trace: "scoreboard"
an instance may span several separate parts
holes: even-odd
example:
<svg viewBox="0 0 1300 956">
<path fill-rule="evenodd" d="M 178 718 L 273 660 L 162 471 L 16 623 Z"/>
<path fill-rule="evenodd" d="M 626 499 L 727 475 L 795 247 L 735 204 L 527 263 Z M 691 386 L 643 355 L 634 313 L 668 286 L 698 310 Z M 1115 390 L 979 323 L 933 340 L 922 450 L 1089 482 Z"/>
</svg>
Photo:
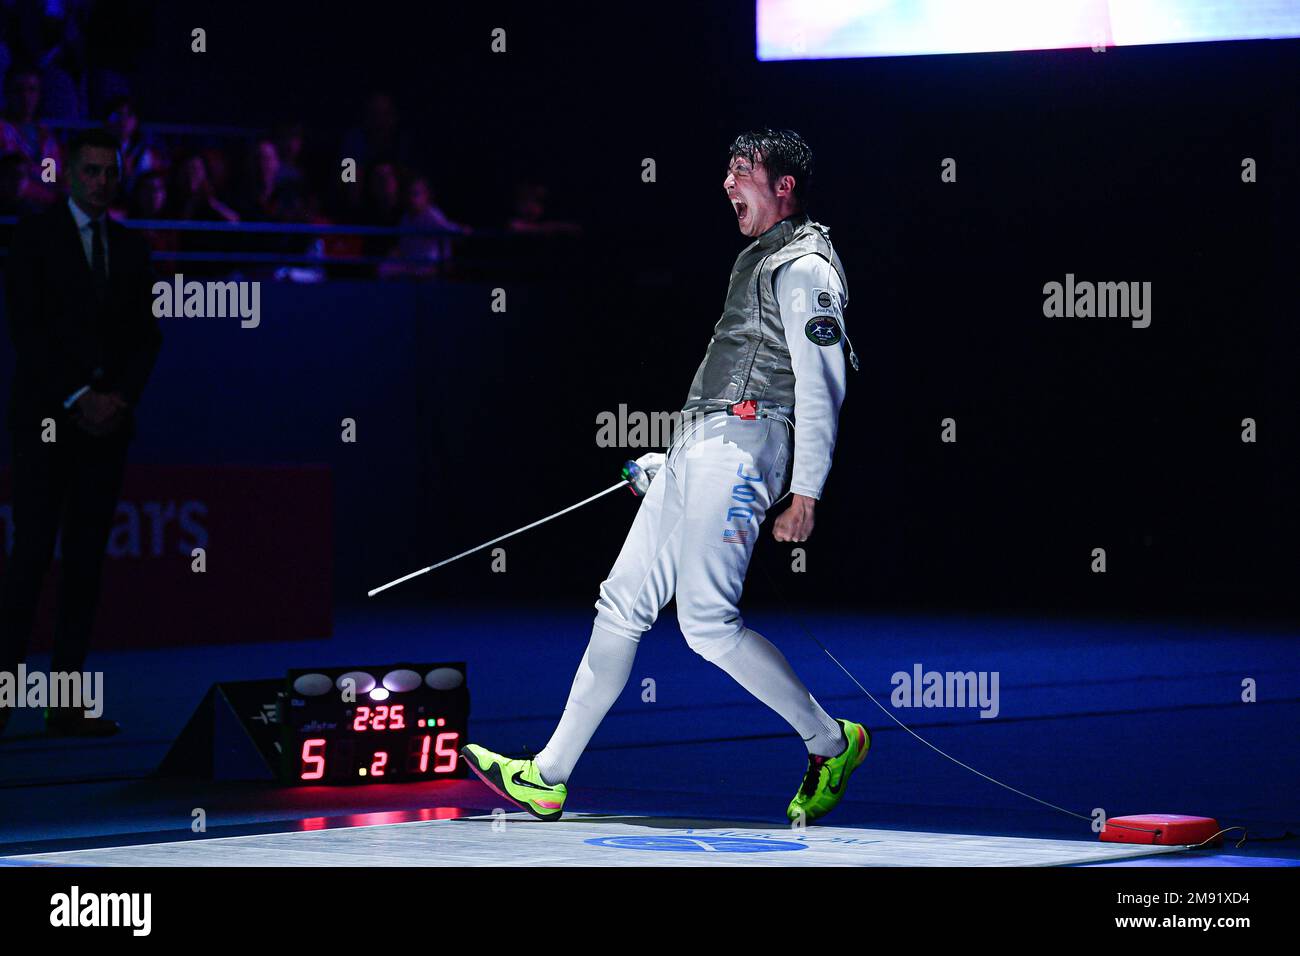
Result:
<svg viewBox="0 0 1300 956">
<path fill-rule="evenodd" d="M 466 740 L 469 704 L 464 662 L 291 670 L 286 677 L 286 689 L 278 698 L 282 782 L 294 785 L 399 783 L 423 780 L 463 778 L 468 774 L 458 751 Z"/>
</svg>

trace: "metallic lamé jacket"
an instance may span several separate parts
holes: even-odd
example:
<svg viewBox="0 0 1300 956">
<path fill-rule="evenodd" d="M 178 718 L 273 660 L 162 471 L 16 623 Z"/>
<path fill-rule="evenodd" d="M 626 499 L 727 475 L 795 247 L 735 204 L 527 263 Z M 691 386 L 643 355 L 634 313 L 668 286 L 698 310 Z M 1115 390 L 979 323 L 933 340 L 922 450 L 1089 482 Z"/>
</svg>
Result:
<svg viewBox="0 0 1300 956">
<path fill-rule="evenodd" d="M 683 410 L 709 411 L 750 399 L 790 406 L 795 405 L 795 380 L 774 284 L 775 271 L 781 266 L 811 252 L 822 257 L 838 275 L 847 303 L 848 287 L 840 260 L 828 242 L 829 228 L 811 220 L 806 214 L 796 214 L 773 225 L 740 253 L 733 268 L 723 311 L 691 386 Z"/>
</svg>

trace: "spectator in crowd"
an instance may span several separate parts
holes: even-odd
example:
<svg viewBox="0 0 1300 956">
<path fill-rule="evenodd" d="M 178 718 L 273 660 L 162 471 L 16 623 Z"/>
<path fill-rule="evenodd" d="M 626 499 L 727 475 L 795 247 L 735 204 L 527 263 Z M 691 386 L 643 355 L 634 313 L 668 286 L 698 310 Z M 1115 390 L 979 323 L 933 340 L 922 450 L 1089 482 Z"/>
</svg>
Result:
<svg viewBox="0 0 1300 956">
<path fill-rule="evenodd" d="M 516 203 L 514 215 L 507 224 L 507 229 L 514 233 L 538 235 L 565 235 L 574 236 L 581 235 L 582 229 L 579 224 L 567 221 L 547 219 L 546 214 L 546 205 L 548 198 L 548 191 L 545 185 L 538 183 L 520 183 L 516 189 Z"/>
<path fill-rule="evenodd" d="M 279 167 L 275 184 L 277 188 L 288 188 L 299 194 L 305 189 L 305 174 L 301 165 L 301 156 L 304 143 L 305 133 L 303 124 L 295 121 L 278 124 L 273 132 L 273 142 L 278 153 Z"/>
<path fill-rule="evenodd" d="M 31 163 L 22 153 L 9 153 L 0 158 L 0 216 L 21 217 L 37 211 L 43 204 L 39 201 L 33 201 L 31 194 Z M 14 231 L 14 226 L 7 224 L 0 224 L 0 247 L 8 248 Z"/>
<path fill-rule="evenodd" d="M 239 203 L 240 218 L 246 222 L 297 223 L 305 220 L 306 215 L 299 191 L 295 187 L 281 183 L 280 177 L 281 165 L 277 148 L 269 138 L 256 141 L 248 155 L 244 187 Z M 241 237 L 241 247 L 246 250 L 261 253 L 276 253 L 290 256 L 308 254 L 311 238 L 303 234 L 265 232 Z"/>
<path fill-rule="evenodd" d="M 366 170 L 363 183 L 365 195 L 365 204 L 363 210 L 363 224 L 384 227 L 396 227 L 400 222 L 403 214 L 401 185 L 397 164 L 387 159 L 375 163 Z M 397 245 L 396 236 L 368 236 L 364 244 L 365 254 L 369 256 L 389 256 Z"/>
<path fill-rule="evenodd" d="M 129 218 L 133 220 L 162 220 L 167 218 L 168 203 L 166 177 L 160 170 L 152 170 L 140 174 L 136 179 L 127 208 Z M 178 236 L 174 231 L 148 229 L 139 231 L 154 251 L 175 251 L 178 247 Z"/>
<path fill-rule="evenodd" d="M 300 211 L 297 190 L 293 187 L 282 183 L 280 177 L 281 165 L 277 148 L 270 139 L 257 140 L 249 155 L 245 185 L 239 204 L 239 211 L 244 221 L 295 221 Z"/>
<path fill-rule="evenodd" d="M 325 181 L 328 189 L 327 197 L 329 214 L 335 222 L 352 224 L 364 222 L 366 205 L 365 180 L 365 167 L 357 166 L 357 182 L 344 182 L 341 176 L 335 174 Z"/>
<path fill-rule="evenodd" d="M 351 130 L 345 135 L 343 143 L 343 155 L 356 160 L 359 167 L 370 165 L 382 159 L 387 159 L 400 163 L 410 163 L 414 158 L 409 138 L 401 128 L 398 110 L 391 96 L 383 92 L 375 92 L 366 101 L 362 125 Z"/>
<path fill-rule="evenodd" d="M 79 121 L 88 119 L 86 77 L 87 37 L 82 25 L 87 3 L 65 0 L 50 2 L 27 4 L 40 10 L 39 18 L 28 38 L 38 41 L 35 46 L 29 46 L 28 53 L 39 68 L 42 87 L 41 117 L 52 120 Z"/>
<path fill-rule="evenodd" d="M 38 167 L 44 158 L 54 158 L 57 167 L 59 159 L 58 145 L 53 135 L 37 118 L 41 101 L 41 78 L 38 70 L 25 64 L 11 67 L 5 81 L 5 99 L 4 114 L 0 121 L 0 153 L 20 152 Z"/>
<path fill-rule="evenodd" d="M 214 222 L 239 222 L 239 217 L 235 211 L 219 200 L 208 176 L 207 165 L 203 155 L 193 154 L 174 167 L 171 187 L 168 193 L 168 219 Z M 226 252 L 235 244 L 230 237 L 217 232 L 188 231 L 177 234 L 176 242 L 179 250 L 185 252 Z M 223 270 L 220 264 L 188 263 L 185 271 L 196 274 L 220 274 Z"/>
<path fill-rule="evenodd" d="M 85 105 L 86 95 L 83 77 L 74 76 L 58 59 L 48 63 L 41 72 L 42 96 L 41 117 L 50 120 L 84 121 L 88 117 Z"/>
<path fill-rule="evenodd" d="M 385 278 L 398 276 L 425 277 L 440 274 L 452 257 L 452 239 L 445 235 L 405 235 L 400 238 L 394 254 L 397 260 L 381 268 L 380 275 Z M 454 222 L 433 202 L 434 196 L 430 181 L 424 176 L 413 176 L 407 184 L 405 212 L 399 223 L 402 227 L 432 227 L 463 235 L 472 234 L 472 228 Z"/>
<path fill-rule="evenodd" d="M 233 194 L 230 162 L 226 150 L 214 146 L 210 146 L 200 150 L 206 169 L 207 180 L 214 196 L 230 198 Z"/>
<path fill-rule="evenodd" d="M 240 218 L 236 212 L 221 202 L 217 197 L 208 176 L 207 163 L 202 155 L 194 153 L 176 166 L 169 198 L 169 218 L 185 220 L 238 222 Z"/>
<path fill-rule="evenodd" d="M 119 141 L 123 166 L 122 175 L 124 186 L 129 194 L 134 194 L 136 177 L 146 172 L 164 169 L 166 165 L 166 158 L 160 144 L 144 134 L 140 127 L 139 118 L 133 101 L 130 97 L 120 96 L 111 101 L 105 123 L 106 129 Z"/>
<path fill-rule="evenodd" d="M 34 195 L 32 187 L 32 166 L 30 160 L 21 153 L 13 152 L 0 157 L 0 216 L 22 216 L 36 211 L 44 205 L 44 195 Z"/>
<path fill-rule="evenodd" d="M 195 153 L 173 167 L 172 182 L 166 198 L 166 219 L 173 219 L 203 222 L 239 222 L 239 214 L 218 199 L 208 175 L 208 163 L 200 153 Z M 238 238 L 219 233 L 197 232 L 175 233 L 175 247 L 182 252 L 224 252 L 238 246 Z M 202 263 L 186 263 L 185 271 L 196 274 L 217 274 L 222 272 L 222 265 Z"/>
<path fill-rule="evenodd" d="M 132 192 L 128 206 L 129 218 L 144 220 L 158 220 L 166 218 L 167 198 L 166 177 L 160 170 L 151 170 L 140 175 L 136 182 L 136 187 Z"/>
<path fill-rule="evenodd" d="M 355 224 L 364 222 L 363 210 L 365 205 L 363 180 L 353 183 L 344 183 L 336 176 L 330 180 L 327 195 L 328 207 L 317 209 L 318 215 L 308 220 L 325 224 Z M 328 260 L 347 259 L 361 256 L 365 253 L 363 237 L 344 233 L 332 233 L 323 238 L 323 254 Z M 366 271 L 356 266 L 335 263 L 331 267 L 331 274 L 341 277 L 360 277 Z"/>
<path fill-rule="evenodd" d="M 366 207 L 367 222 L 376 225 L 396 225 L 402 215 L 400 175 L 397 166 L 394 162 L 385 160 L 376 163 L 369 168 L 365 177 Z"/>
</svg>

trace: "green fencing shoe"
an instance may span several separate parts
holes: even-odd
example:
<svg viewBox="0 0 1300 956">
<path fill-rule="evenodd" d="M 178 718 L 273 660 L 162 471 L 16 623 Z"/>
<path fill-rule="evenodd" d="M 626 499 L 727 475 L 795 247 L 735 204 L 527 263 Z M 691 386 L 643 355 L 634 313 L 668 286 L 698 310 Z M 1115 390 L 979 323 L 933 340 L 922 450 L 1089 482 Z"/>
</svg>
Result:
<svg viewBox="0 0 1300 956">
<path fill-rule="evenodd" d="M 838 719 L 847 742 L 844 752 L 834 758 L 808 754 L 808 767 L 802 784 L 787 808 L 787 816 L 792 822 L 801 818 L 806 822 L 820 818 L 830 812 L 839 802 L 849 776 L 864 760 L 870 747 L 871 736 L 863 725 Z"/>
<path fill-rule="evenodd" d="M 509 759 L 475 744 L 468 744 L 459 750 L 470 769 L 491 789 L 500 796 L 521 807 L 540 820 L 551 821 L 560 819 L 567 792 L 565 784 L 550 785 L 545 783 L 532 760 Z"/>
</svg>

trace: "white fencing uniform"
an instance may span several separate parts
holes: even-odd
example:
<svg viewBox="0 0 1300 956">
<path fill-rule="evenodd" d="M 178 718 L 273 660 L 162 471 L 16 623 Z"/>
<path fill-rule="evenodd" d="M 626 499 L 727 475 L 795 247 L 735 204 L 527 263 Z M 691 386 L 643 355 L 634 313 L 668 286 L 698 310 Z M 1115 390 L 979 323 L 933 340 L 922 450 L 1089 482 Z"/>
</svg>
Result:
<svg viewBox="0 0 1300 956">
<path fill-rule="evenodd" d="M 706 411 L 685 421 L 642 502 L 611 572 L 601 585 L 592 636 L 573 683 L 565 712 L 552 738 L 534 760 L 549 784 L 565 782 L 602 718 L 626 684 L 640 636 L 654 624 L 660 611 L 675 593 L 679 625 L 690 648 L 725 671 L 794 726 L 811 752 L 833 757 L 846 746 L 839 726 L 814 700 L 776 647 L 744 624 L 738 606 L 754 545 L 769 508 L 791 492 L 819 499 L 830 467 L 845 384 L 845 359 L 840 343 L 846 297 L 837 258 L 832 269 L 823 255 L 809 253 L 779 264 L 770 278 L 781 316 L 760 334 L 747 324 L 742 294 L 729 330 L 721 321 L 691 394 L 697 400 L 700 388 L 755 389 L 769 395 L 788 395 L 793 370 L 794 423 L 773 416 L 749 420 L 721 411 Z M 810 245 L 820 240 L 804 225 L 806 217 L 777 224 L 737 259 L 762 278 L 762 254 L 795 238 Z M 746 371 L 743 379 L 727 370 L 734 353 Z M 751 378 L 752 356 L 763 349 L 763 367 Z M 733 269 L 733 289 L 750 278 Z M 776 327 L 784 330 L 784 342 L 773 341 Z"/>
<path fill-rule="evenodd" d="M 596 623 L 607 630 L 637 641 L 676 592 L 679 625 L 690 647 L 710 661 L 730 651 L 745 633 L 738 605 L 753 547 L 769 508 L 789 491 L 819 499 L 830 467 L 845 384 L 845 359 L 839 346 L 817 346 L 805 334 L 814 290 L 826 287 L 825 261 L 811 254 L 782 266 L 775 279 L 795 377 L 794 436 L 786 422 L 773 417 L 747 420 L 722 412 L 711 412 L 683 427 L 669 450 L 666 463 L 649 487 L 611 573 L 601 586 Z M 831 289 L 841 296 L 837 274 L 830 272 Z"/>
</svg>

